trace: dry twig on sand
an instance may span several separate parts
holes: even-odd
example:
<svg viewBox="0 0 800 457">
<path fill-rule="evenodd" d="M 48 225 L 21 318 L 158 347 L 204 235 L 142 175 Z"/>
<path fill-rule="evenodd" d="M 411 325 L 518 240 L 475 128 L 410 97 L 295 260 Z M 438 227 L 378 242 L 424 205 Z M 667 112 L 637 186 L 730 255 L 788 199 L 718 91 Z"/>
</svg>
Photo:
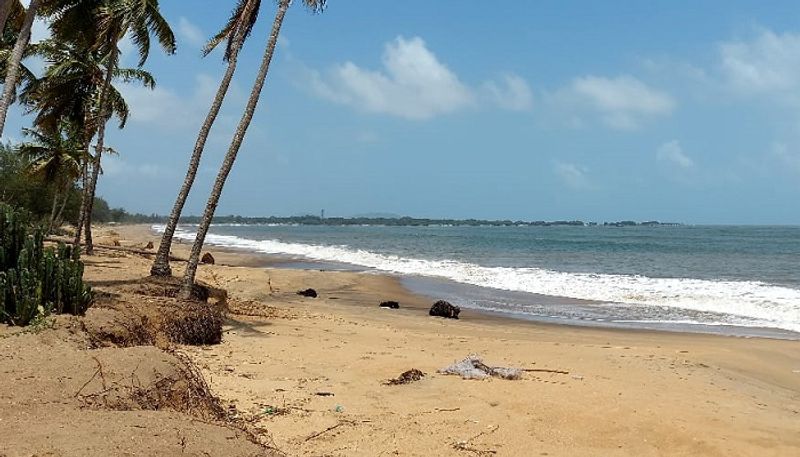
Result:
<svg viewBox="0 0 800 457">
<path fill-rule="evenodd" d="M 497 425 L 481 432 L 468 439 L 456 442 L 452 446 L 455 450 L 471 452 L 479 456 L 485 456 L 497 454 L 497 451 L 492 449 L 480 449 L 470 446 L 470 442 L 484 435 L 493 433 L 499 429 L 499 425 Z"/>
<path fill-rule="evenodd" d="M 527 372 L 542 372 L 546 373 L 563 374 L 567 374 L 571 373 L 569 371 L 554 369 L 522 369 L 522 371 Z"/>
<path fill-rule="evenodd" d="M 306 437 L 304 441 L 307 442 L 322 435 L 339 427 L 343 425 L 355 425 L 356 423 L 355 421 L 345 420 L 340 420 L 340 422 L 321 431 L 315 433 Z"/>
</svg>

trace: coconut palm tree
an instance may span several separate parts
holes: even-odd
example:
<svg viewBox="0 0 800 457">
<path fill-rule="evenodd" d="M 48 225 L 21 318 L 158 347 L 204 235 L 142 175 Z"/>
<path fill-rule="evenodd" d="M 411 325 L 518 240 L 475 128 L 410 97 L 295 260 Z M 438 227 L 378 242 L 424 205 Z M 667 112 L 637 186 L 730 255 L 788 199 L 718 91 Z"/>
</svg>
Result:
<svg viewBox="0 0 800 457">
<path fill-rule="evenodd" d="M 62 123 L 57 130 L 51 131 L 28 129 L 23 129 L 24 134 L 34 140 L 20 145 L 19 152 L 30 161 L 32 174 L 53 185 L 53 198 L 51 212 L 48 227 L 48 234 L 52 231 L 53 227 L 60 218 L 69 196 L 69 190 L 80 175 L 81 169 L 80 163 L 86 152 L 78 135 L 78 129 L 66 123 Z M 60 210 L 58 203 L 61 196 Z"/>
<path fill-rule="evenodd" d="M 0 137 L 3 134 L 8 110 L 15 96 L 17 81 L 19 74 L 19 69 L 25 50 L 30 38 L 32 25 L 38 9 L 41 0 L 31 0 L 28 8 L 25 13 L 24 20 L 14 47 L 8 61 L 6 69 L 6 74 L 2 96 L 0 100 Z"/>
<path fill-rule="evenodd" d="M 25 87 L 21 93 L 21 99 L 28 113 L 35 113 L 33 124 L 37 130 L 56 131 L 64 122 L 74 127 L 73 136 L 80 141 L 82 150 L 88 151 L 90 142 L 100 124 L 105 123 L 112 117 L 119 119 L 119 127 L 124 128 L 129 115 L 129 108 L 118 89 L 112 83 L 107 92 L 107 110 L 103 119 L 98 114 L 99 95 L 106 79 L 105 57 L 97 51 L 90 51 L 81 44 L 57 39 L 51 39 L 32 46 L 33 52 L 44 59 L 47 65 L 44 75 Z M 114 80 L 126 83 L 139 82 L 148 88 L 153 88 L 155 84 L 154 78 L 146 71 L 139 68 L 117 68 L 113 74 Z M 94 159 L 87 153 L 82 156 L 82 169 L 88 170 L 88 162 Z M 83 173 L 85 185 L 88 181 L 89 173 Z"/>
<path fill-rule="evenodd" d="M 194 282 L 200 255 L 208 229 L 211 223 L 225 183 L 234 163 L 249 126 L 254 115 L 269 69 L 284 18 L 290 4 L 292 0 L 279 0 L 276 14 L 259 70 L 248 101 L 241 119 L 217 176 L 200 223 L 197 229 L 197 233 L 186 269 L 181 292 L 183 298 L 191 298 L 194 287 Z M 303 0 L 304 5 L 314 13 L 321 12 L 325 6 L 325 0 Z"/>
<path fill-rule="evenodd" d="M 203 51 L 205 57 L 221 43 L 227 41 L 227 44 L 223 59 L 228 62 L 226 71 L 221 81 L 210 109 L 201 127 L 189 164 L 185 179 L 179 191 L 171 213 L 167 221 L 157 254 L 151 269 L 151 274 L 155 276 L 168 276 L 172 274 L 169 262 L 171 246 L 175 231 L 187 198 L 195 180 L 206 142 L 212 127 L 218 115 L 236 69 L 239 53 L 245 41 L 250 34 L 257 19 L 262 0 L 238 0 L 235 8 L 224 28 L 208 42 Z"/>
<path fill-rule="evenodd" d="M 97 11 L 98 25 L 98 37 L 97 46 L 107 57 L 105 64 L 105 79 L 100 91 L 98 106 L 98 113 L 101 120 L 98 124 L 96 145 L 91 167 L 91 174 L 84 189 L 81 216 L 83 222 L 86 240 L 86 254 L 93 254 L 93 244 L 91 234 L 91 217 L 97 182 L 99 176 L 101 159 L 104 148 L 106 125 L 102 120 L 107 117 L 108 105 L 108 95 L 114 75 L 119 64 L 119 42 L 128 34 L 138 50 L 139 58 L 139 67 L 143 66 L 149 55 L 152 34 L 164 50 L 169 54 L 173 54 L 176 49 L 175 37 L 168 23 L 161 14 L 158 0 L 105 0 Z M 81 227 L 76 229 L 79 243 Z"/>
</svg>

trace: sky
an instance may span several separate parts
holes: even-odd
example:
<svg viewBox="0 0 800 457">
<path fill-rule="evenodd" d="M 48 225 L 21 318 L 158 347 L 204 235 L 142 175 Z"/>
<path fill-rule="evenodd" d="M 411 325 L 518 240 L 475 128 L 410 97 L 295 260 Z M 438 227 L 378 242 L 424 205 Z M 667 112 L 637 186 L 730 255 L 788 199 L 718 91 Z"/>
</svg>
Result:
<svg viewBox="0 0 800 457">
<path fill-rule="evenodd" d="M 317 214 L 348 216 L 379 213 L 429 217 L 539 220 L 578 219 L 587 221 L 656 220 L 703 224 L 800 224 L 800 9 L 794 1 L 538 1 L 534 2 L 329 0 L 326 12 L 312 16 L 298 2 L 290 8 L 259 106 L 216 213 L 255 216 Z M 200 127 L 225 68 L 219 52 L 202 59 L 200 48 L 227 18 L 234 0 L 161 0 L 162 8 L 178 38 L 178 53 L 169 57 L 155 48 L 145 66 L 158 79 L 155 91 L 133 85 L 121 86 L 133 113 L 125 130 L 111 129 L 108 142 L 120 155 L 106 159 L 98 191 L 113 206 L 136 212 L 167 214 L 171 208 Z M 210 139 L 185 214 L 201 214 L 215 175 L 239 120 L 260 63 L 275 10 L 274 2 L 265 1 L 257 28 L 246 45 L 232 87 Z M 14 110 L 10 116 L 5 139 L 18 140 L 31 119 Z M 130 43 L 123 42 L 123 63 L 132 67 L 137 61 Z M 36 24 L 34 41 L 46 36 L 46 27 Z"/>
</svg>

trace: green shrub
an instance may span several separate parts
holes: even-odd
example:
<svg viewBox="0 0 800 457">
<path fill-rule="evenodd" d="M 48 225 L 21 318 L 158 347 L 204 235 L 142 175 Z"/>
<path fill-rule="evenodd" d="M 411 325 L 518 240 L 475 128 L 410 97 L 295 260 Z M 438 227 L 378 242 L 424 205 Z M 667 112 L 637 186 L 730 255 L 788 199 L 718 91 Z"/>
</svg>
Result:
<svg viewBox="0 0 800 457">
<path fill-rule="evenodd" d="M 92 299 L 91 288 L 83 282 L 83 264 L 79 259 L 79 250 L 61 243 L 56 247 L 44 248 L 42 231 L 34 228 L 30 234 L 26 216 L 6 205 L 0 205 L 0 320 L 16 325 L 26 325 L 35 319 L 43 317 L 51 313 L 84 314 Z"/>
</svg>

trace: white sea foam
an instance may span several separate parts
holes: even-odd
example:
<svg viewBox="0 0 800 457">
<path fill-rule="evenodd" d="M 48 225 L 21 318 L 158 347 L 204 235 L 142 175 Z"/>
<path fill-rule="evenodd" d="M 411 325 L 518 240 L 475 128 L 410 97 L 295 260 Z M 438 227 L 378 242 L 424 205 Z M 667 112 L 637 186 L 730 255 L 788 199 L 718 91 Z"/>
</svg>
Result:
<svg viewBox="0 0 800 457">
<path fill-rule="evenodd" d="M 252 240 L 234 236 L 209 234 L 205 240 L 211 244 L 270 254 L 277 254 L 304 257 L 309 259 L 353 264 L 393 273 L 444 278 L 462 283 L 505 290 L 607 302 L 673 308 L 730 315 L 737 325 L 759 325 L 800 332 L 800 290 L 753 281 L 718 281 L 684 278 L 654 278 L 639 276 L 603 274 L 569 273 L 537 268 L 486 267 L 475 264 L 450 260 L 430 260 L 400 257 L 355 249 L 345 246 L 331 246 L 283 242 L 275 240 Z M 179 229 L 174 236 L 181 239 L 194 240 L 195 234 Z M 163 231 L 163 226 L 153 226 L 154 230 Z"/>
</svg>

